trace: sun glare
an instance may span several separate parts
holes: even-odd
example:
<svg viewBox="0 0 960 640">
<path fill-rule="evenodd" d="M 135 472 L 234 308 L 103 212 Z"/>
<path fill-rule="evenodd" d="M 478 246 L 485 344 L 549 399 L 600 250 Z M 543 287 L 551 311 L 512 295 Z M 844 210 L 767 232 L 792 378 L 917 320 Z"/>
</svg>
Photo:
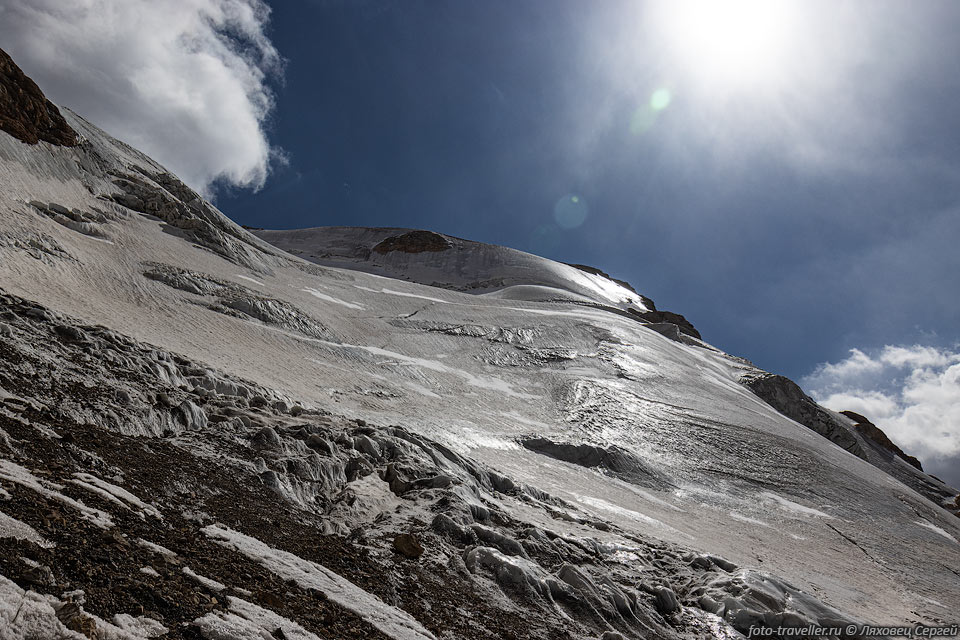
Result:
<svg viewBox="0 0 960 640">
<path fill-rule="evenodd" d="M 790 40 L 792 11 L 790 0 L 675 0 L 671 2 L 656 3 L 657 25 L 669 48 L 692 70 L 707 80 L 730 82 L 753 82 L 771 79 L 781 61 Z"/>
</svg>

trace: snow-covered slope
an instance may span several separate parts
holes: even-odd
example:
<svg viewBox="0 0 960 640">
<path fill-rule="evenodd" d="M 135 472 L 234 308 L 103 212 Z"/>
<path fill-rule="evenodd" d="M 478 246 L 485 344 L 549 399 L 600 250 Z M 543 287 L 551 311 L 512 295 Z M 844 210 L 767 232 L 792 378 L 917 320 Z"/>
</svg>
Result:
<svg viewBox="0 0 960 640">
<path fill-rule="evenodd" d="M 252 233 L 278 247 L 320 265 L 347 268 L 502 300 L 524 300 L 533 302 L 570 303 L 619 313 L 680 342 L 717 351 L 701 340 L 699 332 L 680 314 L 656 310 L 653 301 L 637 293 L 629 283 L 616 280 L 600 270 L 582 265 L 567 265 L 508 248 L 468 241 L 428 231 L 390 228 L 324 227 L 308 229 L 279 231 L 256 229 Z M 925 474 L 872 424 L 862 430 L 851 418 L 821 408 L 790 380 L 754 368 L 747 361 L 730 358 L 743 365 L 739 380 L 774 408 L 890 474 L 939 505 L 951 506 L 958 491 Z"/>
<path fill-rule="evenodd" d="M 503 299 L 542 301 L 566 300 L 610 306 L 625 310 L 650 311 L 650 303 L 628 285 L 600 274 L 505 247 L 479 243 L 429 231 L 389 228 L 323 227 L 288 231 L 254 230 L 255 235 L 289 252 L 321 265 L 346 268 L 471 293 L 496 293 Z"/>
<path fill-rule="evenodd" d="M 16 603 L 29 601 L 30 621 L 65 639 L 92 625 L 141 638 L 163 626 L 167 637 L 261 637 L 282 628 L 284 637 L 515 638 L 730 637 L 752 625 L 819 623 L 936 623 L 955 619 L 960 600 L 960 519 L 863 458 L 851 424 L 824 421 L 781 383 L 684 332 L 666 315 L 648 323 L 649 302 L 616 282 L 527 254 L 439 236 L 454 252 L 402 249 L 436 243 L 432 235 L 402 239 L 407 230 L 322 230 L 261 237 L 327 266 L 276 249 L 238 227 L 146 157 L 64 110 L 81 145 L 29 144 L 0 132 L 0 576 L 0 619 L 15 637 L 29 637 Z"/>
</svg>

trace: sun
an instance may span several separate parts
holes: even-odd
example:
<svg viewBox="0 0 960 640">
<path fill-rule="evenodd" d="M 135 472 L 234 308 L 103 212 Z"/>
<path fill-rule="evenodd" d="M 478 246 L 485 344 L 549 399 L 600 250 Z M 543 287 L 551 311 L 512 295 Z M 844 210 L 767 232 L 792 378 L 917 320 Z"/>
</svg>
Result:
<svg viewBox="0 0 960 640">
<path fill-rule="evenodd" d="M 794 24 L 793 3 L 789 0 L 675 0 L 670 2 L 653 2 L 657 30 L 663 38 L 665 46 L 691 70 L 706 80 L 728 82 L 752 82 L 773 79 L 790 45 Z"/>
</svg>

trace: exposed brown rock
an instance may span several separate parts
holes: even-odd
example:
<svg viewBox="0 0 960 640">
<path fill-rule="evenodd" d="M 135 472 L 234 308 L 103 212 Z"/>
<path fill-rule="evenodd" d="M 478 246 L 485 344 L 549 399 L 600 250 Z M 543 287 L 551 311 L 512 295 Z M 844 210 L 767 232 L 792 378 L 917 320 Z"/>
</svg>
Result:
<svg viewBox="0 0 960 640">
<path fill-rule="evenodd" d="M 0 130 L 5 132 L 28 144 L 37 144 L 40 140 L 53 144 L 63 146 L 76 146 L 79 142 L 77 134 L 67 123 L 55 105 L 47 99 L 35 82 L 25 75 L 8 54 L 0 48 Z"/>
<path fill-rule="evenodd" d="M 441 235 L 433 232 L 421 230 L 415 230 L 396 236 L 388 237 L 373 247 L 373 251 L 380 254 L 384 254 L 394 251 L 398 251 L 406 253 L 439 252 L 450 248 L 450 243 Z"/>
<path fill-rule="evenodd" d="M 855 429 L 863 435 L 875 442 L 885 449 L 893 453 L 918 470 L 923 471 L 921 463 L 916 457 L 908 455 L 894 443 L 889 438 L 882 430 L 862 415 L 852 411 L 841 411 L 840 413 L 855 421 Z"/>
<path fill-rule="evenodd" d="M 394 538 L 393 545 L 395 550 L 405 556 L 413 559 L 418 558 L 424 553 L 424 548 L 413 534 L 401 533 Z"/>
</svg>

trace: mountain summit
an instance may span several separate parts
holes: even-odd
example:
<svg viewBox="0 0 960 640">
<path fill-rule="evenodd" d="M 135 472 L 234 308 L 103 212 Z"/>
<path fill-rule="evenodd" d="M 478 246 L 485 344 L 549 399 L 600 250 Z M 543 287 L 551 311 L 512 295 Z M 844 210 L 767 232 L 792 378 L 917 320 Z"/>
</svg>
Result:
<svg viewBox="0 0 960 640">
<path fill-rule="evenodd" d="M 956 490 L 926 474 L 857 417 L 818 407 L 796 384 L 715 348 L 681 315 L 657 310 L 652 301 L 595 268 L 562 264 L 525 253 L 420 230 L 344 228 L 252 232 L 235 224 L 161 166 L 64 108 L 49 107 L 11 63 L 3 61 L 0 121 L 13 123 L 0 137 L 0 638 L 277 638 L 513 639 L 736 638 L 757 628 L 849 627 L 953 622 L 960 604 L 960 523 Z"/>
</svg>

